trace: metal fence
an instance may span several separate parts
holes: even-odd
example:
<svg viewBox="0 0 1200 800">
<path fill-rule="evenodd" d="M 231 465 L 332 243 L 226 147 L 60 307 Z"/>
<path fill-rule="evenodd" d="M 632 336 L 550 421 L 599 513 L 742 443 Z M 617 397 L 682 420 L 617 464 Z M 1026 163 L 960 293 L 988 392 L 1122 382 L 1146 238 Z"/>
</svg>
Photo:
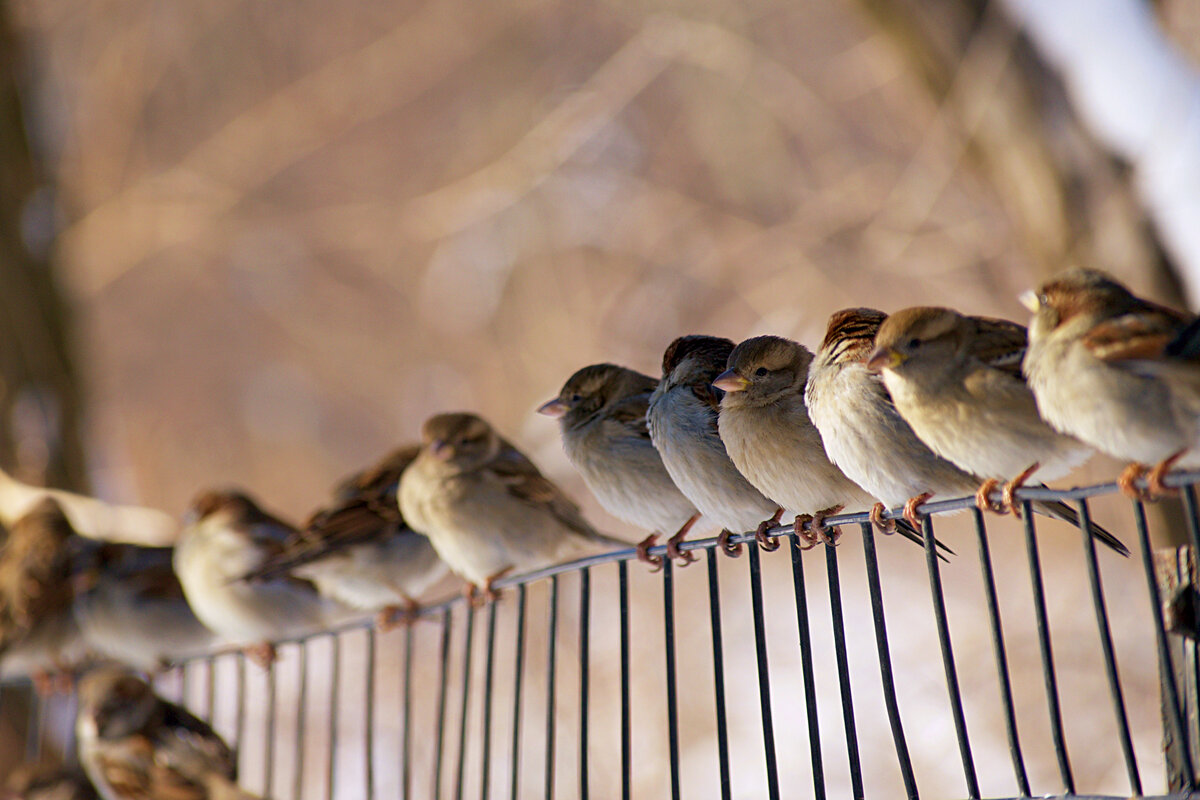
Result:
<svg viewBox="0 0 1200 800">
<path fill-rule="evenodd" d="M 362 625 L 279 645 L 280 660 L 264 671 L 235 653 L 178 664 L 155 681 L 162 695 L 186 704 L 239 747 L 244 787 L 277 798 L 565 798 L 696 797 L 744 798 L 1134 796 L 1186 797 L 1194 773 L 1189 743 L 1196 741 L 1195 684 L 1177 676 L 1196 665 L 1194 647 L 1166 630 L 1145 505 L 1123 500 L 1112 484 L 1065 491 L 1020 489 L 1021 520 L 981 514 L 969 498 L 925 505 L 924 550 L 875 532 L 864 513 L 830 518 L 844 533 L 839 545 L 805 551 L 789 529 L 775 528 L 785 546 L 768 553 L 749 543 L 739 558 L 729 558 L 709 539 L 686 543 L 699 561 L 651 573 L 628 551 L 604 554 L 499 582 L 501 601 L 475 610 L 457 598 L 429 607 L 415 626 L 383 634 Z M 1062 523 L 1037 520 L 1031 500 L 1066 500 L 1086 522 L 1103 502 L 1106 524 L 1130 545 L 1131 559 L 1098 551 L 1093 538 Z M 34 708 L 30 757 L 69 730 L 70 699 L 58 699 Z M 1192 547 L 1200 552 L 1194 475 L 1177 476 Z M 941 562 L 933 545 L 935 528 L 958 553 Z"/>
</svg>

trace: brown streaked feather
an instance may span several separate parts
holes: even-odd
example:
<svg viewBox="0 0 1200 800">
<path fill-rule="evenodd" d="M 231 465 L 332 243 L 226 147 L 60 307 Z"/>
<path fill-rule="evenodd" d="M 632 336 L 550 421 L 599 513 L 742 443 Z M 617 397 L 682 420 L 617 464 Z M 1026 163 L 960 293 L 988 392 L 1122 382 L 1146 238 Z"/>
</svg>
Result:
<svg viewBox="0 0 1200 800">
<path fill-rule="evenodd" d="M 734 348 L 734 343 L 729 339 L 704 335 L 687 335 L 676 339 L 668 346 L 663 357 L 663 375 L 667 377 L 680 363 L 689 358 L 695 358 L 714 367 L 718 373 L 723 369 L 729 355 Z"/>
<path fill-rule="evenodd" d="M 1008 320 L 984 317 L 970 317 L 976 326 L 976 335 L 972 341 L 971 354 L 990 367 L 1007 373 L 1023 381 L 1021 366 L 1028 344 L 1028 336 L 1026 327 Z"/>
<path fill-rule="evenodd" d="M 606 413 L 610 419 L 624 426 L 641 438 L 650 439 L 647 417 L 649 402 L 649 393 L 640 393 L 623 399 L 609 407 Z"/>
<path fill-rule="evenodd" d="M 884 312 L 869 308 L 849 308 L 834 313 L 829 320 L 826 333 L 821 345 L 821 350 L 826 350 L 843 341 L 859 340 L 865 342 L 861 347 L 861 358 L 865 358 L 870 350 L 880 326 L 887 317 Z"/>
<path fill-rule="evenodd" d="M 597 533 L 585 520 L 579 507 L 571 500 L 552 482 L 541 474 L 535 465 L 523 454 L 503 439 L 502 450 L 486 468 L 502 481 L 513 496 L 527 503 L 550 511 L 552 515 L 571 530 L 590 538 Z"/>
<path fill-rule="evenodd" d="M 0 546 L 0 651 L 20 640 L 31 631 L 38 621 L 68 609 L 73 599 L 71 580 L 72 565 L 69 544 L 75 533 L 55 500 L 47 498 L 35 506 L 12 525 Z"/>
<path fill-rule="evenodd" d="M 694 395 L 714 413 L 714 425 L 715 427 L 716 414 L 719 413 L 722 392 L 706 382 L 706 383 L 693 384 L 690 388 Z"/>
<path fill-rule="evenodd" d="M 1107 363 L 1112 363 L 1159 358 L 1164 355 L 1167 347 L 1177 337 L 1187 321 L 1184 315 L 1159 306 L 1153 311 L 1149 309 L 1108 319 L 1094 326 L 1082 339 L 1082 344 L 1097 358 Z"/>
</svg>

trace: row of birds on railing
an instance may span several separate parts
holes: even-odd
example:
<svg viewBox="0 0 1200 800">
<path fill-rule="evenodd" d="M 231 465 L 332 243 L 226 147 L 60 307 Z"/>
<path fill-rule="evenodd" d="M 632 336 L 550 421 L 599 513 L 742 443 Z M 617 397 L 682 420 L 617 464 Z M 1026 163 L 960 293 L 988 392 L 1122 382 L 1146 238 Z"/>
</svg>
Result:
<svg viewBox="0 0 1200 800">
<path fill-rule="evenodd" d="M 579 369 L 538 412 L 558 418 L 567 455 L 606 511 L 651 535 L 637 545 L 638 558 L 659 566 L 664 557 L 688 563 L 695 555 L 679 546 L 698 517 L 722 528 L 721 547 L 736 556 L 729 532 L 755 531 L 760 547 L 778 547 L 770 532 L 790 509 L 801 547 L 837 543 L 837 532 L 823 521 L 840 510 L 868 510 L 879 529 L 922 544 L 921 505 L 932 496 L 974 495 L 981 510 L 1017 512 L 1013 491 L 1027 481 L 1060 478 L 1097 450 L 1131 463 L 1118 480 L 1124 492 L 1143 499 L 1168 493 L 1162 477 L 1174 465 L 1200 465 L 1194 446 L 1200 439 L 1200 321 L 1140 298 L 1101 272 L 1073 269 L 1021 297 L 1033 314 L 1032 327 L 927 306 L 891 314 L 860 308 L 836 312 L 817 353 L 783 337 L 759 336 L 739 343 L 712 336 L 684 335 L 666 348 L 659 380 L 619 365 L 599 364 Z M 471 600 L 495 599 L 494 581 L 561 561 L 592 548 L 630 546 L 593 528 L 576 504 L 479 415 L 437 414 L 422 425 L 420 444 L 404 447 L 338 486 L 332 502 L 297 530 L 238 491 L 205 491 L 192 505 L 172 549 L 80 539 L 75 503 L 95 502 L 58 493 L 9 524 L 0 559 L 0 670 L 41 674 L 98 655 L 144 670 L 216 647 L 239 647 L 264 665 L 275 656 L 271 643 L 338 626 L 363 613 L 377 613 L 382 626 L 413 620 L 420 596 L 449 569 L 466 580 Z M 1078 513 L 1062 502 L 1034 501 L 1031 510 L 1078 525 Z M 1114 535 L 1092 522 L 1089 532 L 1120 554 L 1129 552 Z M 653 549 L 658 533 L 672 533 L 662 549 Z"/>
</svg>

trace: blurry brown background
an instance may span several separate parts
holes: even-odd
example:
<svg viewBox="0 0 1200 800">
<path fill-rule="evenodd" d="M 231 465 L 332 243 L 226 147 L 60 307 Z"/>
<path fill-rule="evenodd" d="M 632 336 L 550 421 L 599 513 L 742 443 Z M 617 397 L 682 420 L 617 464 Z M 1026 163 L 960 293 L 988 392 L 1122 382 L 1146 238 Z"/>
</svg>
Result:
<svg viewBox="0 0 1200 800">
<path fill-rule="evenodd" d="M 761 0 L 750 2 L 307 2 L 10 0 L 5 6 L 29 139 L 38 168 L 20 202 L 22 242 L 31 261 L 51 263 L 63 291 L 78 383 L 87 481 L 101 496 L 179 510 L 208 484 L 242 484 L 282 513 L 299 518 L 318 504 L 336 479 L 415 435 L 422 418 L 441 409 L 475 409 L 488 416 L 609 525 L 561 456 L 556 425 L 532 413 L 577 366 L 609 359 L 655 374 L 664 345 L 681 332 L 708 332 L 738 339 L 768 330 L 817 345 L 829 312 L 851 305 L 949 304 L 973 312 L 1024 319 L 1014 297 L 1048 269 L 1078 260 L 1115 270 L 1140 290 L 1173 300 L 1171 269 L 1132 199 L 1126 175 L 1079 128 L 1052 76 L 997 9 L 969 0 Z M 15 468 L 28 479 L 43 480 L 74 402 L 17 405 Z M 1140 755 L 1154 764 L 1158 714 L 1154 666 L 1136 665 Z M 1180 47 L 1200 53 L 1200 14 L 1185 0 L 1157 7 Z M 1075 479 L 1111 478 L 1114 465 L 1097 458 Z M 915 639 L 902 658 L 929 658 L 928 639 Z M 1091 767 L 1101 785 L 1113 763 L 1106 750 Z M 950 731 L 919 728 L 947 754 Z M 1018 655 L 1037 652 L 1031 631 L 1012 645 Z M 1138 565 L 1106 563 L 1122 580 L 1136 578 Z M 1071 610 L 1076 584 L 1064 578 L 1061 602 Z M 962 634 L 990 658 L 982 630 Z"/>
</svg>

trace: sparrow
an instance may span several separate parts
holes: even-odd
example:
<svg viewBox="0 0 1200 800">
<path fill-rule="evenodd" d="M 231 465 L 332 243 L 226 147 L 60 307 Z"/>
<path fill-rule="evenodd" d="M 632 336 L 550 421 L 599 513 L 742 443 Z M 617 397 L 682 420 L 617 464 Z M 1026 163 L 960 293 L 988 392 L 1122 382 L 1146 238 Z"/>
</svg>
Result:
<svg viewBox="0 0 1200 800">
<path fill-rule="evenodd" d="M 794 522 L 794 531 L 811 545 L 830 539 L 822 524 L 824 518 L 847 507 L 853 510 L 871 509 L 876 499 L 848 477 L 828 458 L 820 430 L 814 425 L 805 402 L 805 389 L 813 356 L 805 346 L 778 336 L 759 336 L 739 343 L 728 356 L 726 370 L 716 377 L 712 384 L 725 392 L 720 404 L 717 429 L 737 470 L 775 504 L 801 513 Z M 901 525 L 900 533 L 916 543 L 923 544 L 922 536 L 910 525 Z M 805 522 L 809 523 L 809 532 L 802 531 Z M 765 530 L 759 529 L 760 542 Z"/>
<path fill-rule="evenodd" d="M 173 565 L 189 604 L 201 622 L 230 645 L 242 647 L 247 655 L 264 667 L 274 659 L 273 640 L 295 637 L 334 626 L 348 619 L 350 609 L 320 596 L 312 582 L 291 576 L 265 581 L 250 581 L 245 577 L 280 552 L 298 533 L 292 525 L 264 511 L 249 496 L 234 490 L 211 490 L 200 493 L 188 512 L 189 521 L 174 548 Z"/>
<path fill-rule="evenodd" d="M 157 509 L 138 506 L 111 504 L 98 499 L 70 492 L 33 486 L 20 482 L 0 469 L 0 522 L 9 526 L 46 497 L 56 501 L 78 535 L 91 539 L 128 542 L 162 546 L 172 544 L 179 532 L 179 522 L 173 516 Z"/>
<path fill-rule="evenodd" d="M 492 583 L 510 572 L 524 572 L 551 565 L 584 545 L 601 544 L 624 548 L 628 544 L 600 533 L 585 520 L 576 504 L 540 472 L 528 458 L 497 433 L 487 421 L 472 413 L 444 413 L 428 418 L 421 428 L 422 448 L 414 461 L 402 474 L 398 495 L 401 513 L 413 529 L 427 536 L 443 562 L 468 582 L 467 597 L 475 602 L 478 588 L 486 601 L 497 598 Z"/>
<path fill-rule="evenodd" d="M 79 768 L 70 768 L 59 765 L 42 765 L 20 766 L 11 774 L 0 788 L 0 800 L 97 800 L 98 796 L 91 783 Z"/>
<path fill-rule="evenodd" d="M 980 509 L 1017 512 L 1012 493 L 1036 472 L 1046 479 L 1062 476 L 1089 457 L 1093 448 L 1053 428 L 1040 417 L 1032 391 L 1020 373 L 1027 342 L 1025 327 L 1006 320 L 967 316 L 946 308 L 918 307 L 899 311 L 882 322 L 875 338 L 875 348 L 865 363 L 868 369 L 880 372 L 897 410 L 921 440 L 935 453 L 983 481 L 975 497 Z M 1036 509 L 1078 526 L 1078 515 L 1064 503 L 1036 503 Z M 1090 532 L 1116 551 L 1128 555 L 1125 545 L 1100 526 L 1091 524 Z M 992 504 L 989 493 L 1005 480 L 1002 506 Z"/>
<path fill-rule="evenodd" d="M 173 549 L 168 547 L 146 547 L 132 544 L 89 541 L 75 560 L 72 579 L 74 590 L 72 609 L 75 621 L 89 649 L 96 654 L 145 672 L 157 671 L 170 663 L 209 651 L 219 643 L 219 638 L 199 621 L 189 605 L 172 565 Z"/>
<path fill-rule="evenodd" d="M 652 533 L 637 546 L 640 559 L 657 564 L 661 559 L 647 554 L 661 533 L 676 532 L 667 543 L 669 558 L 683 557 L 677 546 L 700 515 L 694 505 L 675 485 L 650 437 L 647 416 L 650 397 L 658 383 L 654 378 L 614 364 L 598 364 L 579 369 L 564 384 L 557 397 L 541 405 L 536 411 L 559 420 L 564 448 L 569 460 L 583 476 L 585 482 L 605 510 L 620 520 Z"/>
<path fill-rule="evenodd" d="M 1117 481 L 1128 496 L 1146 498 L 1133 484 L 1154 463 L 1148 479 L 1151 495 L 1170 493 L 1161 480 L 1175 462 L 1189 468 L 1200 465 L 1200 352 L 1197 317 L 1139 298 L 1114 279 L 1096 270 L 1073 269 L 1022 295 L 1021 300 L 1032 312 L 1029 349 L 1023 367 L 1042 415 L 1051 425 L 1116 458 L 1131 462 Z"/>
<path fill-rule="evenodd" d="M 335 491 L 333 504 L 312 514 L 301 533 L 287 542 L 283 549 L 246 575 L 249 580 L 278 579 L 289 574 L 311 581 L 322 595 L 359 611 L 378 612 L 377 624 L 385 630 L 399 623 L 415 620 L 419 607 L 416 598 L 448 572 L 427 538 L 409 528 L 400 512 L 397 495 L 401 474 L 416 457 L 421 447 L 412 444 L 392 451 L 377 464 L 344 480 Z"/>
<path fill-rule="evenodd" d="M 71 613 L 73 595 L 71 579 L 72 554 L 78 538 L 57 501 L 44 497 L 9 526 L 0 527 L 0 676 L 30 676 L 41 694 L 47 694 L 58 685 L 50 676 L 66 676 L 85 656 L 87 651 Z"/>
<path fill-rule="evenodd" d="M 731 533 L 767 528 L 759 524 L 766 520 L 777 520 L 783 512 L 776 503 L 766 497 L 741 474 L 729 456 L 718 429 L 718 416 L 723 391 L 711 384 L 725 368 L 734 344 L 729 339 L 700 335 L 689 335 L 675 339 L 664 352 L 661 378 L 650 398 L 647 419 L 651 438 L 671 479 L 702 515 L 722 527 L 720 542 L 723 550 L 734 556 L 741 548 L 728 544 Z M 695 559 L 689 552 L 687 561 Z"/>
<path fill-rule="evenodd" d="M 236 785 L 236 756 L 211 727 L 180 706 L 158 697 L 148 683 L 134 674 L 118 668 L 105 667 L 88 673 L 80 681 L 76 722 L 76 733 L 80 763 L 103 800 L 254 800 L 254 796 Z"/>
<path fill-rule="evenodd" d="M 915 509 L 923 495 L 963 496 L 975 492 L 981 481 L 930 450 L 901 416 L 879 374 L 866 368 L 866 362 L 874 347 L 874 337 L 887 315 L 875 309 L 853 308 L 834 313 L 829 320 L 825 337 L 811 364 L 804 396 L 810 417 L 821 434 L 827 456 L 849 477 L 878 501 L 872 508 L 872 519 L 882 531 L 891 527 L 882 518 L 883 509 L 905 505 L 909 522 L 915 521 Z"/>
</svg>

